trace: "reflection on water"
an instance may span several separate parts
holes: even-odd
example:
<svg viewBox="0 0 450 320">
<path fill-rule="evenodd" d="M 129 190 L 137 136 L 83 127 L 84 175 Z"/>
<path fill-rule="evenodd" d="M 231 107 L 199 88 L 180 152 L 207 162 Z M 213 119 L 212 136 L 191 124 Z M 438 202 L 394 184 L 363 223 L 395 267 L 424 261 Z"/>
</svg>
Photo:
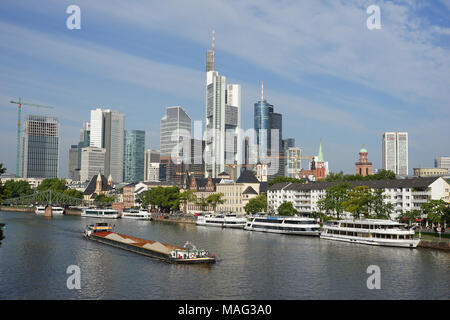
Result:
<svg viewBox="0 0 450 320">
<path fill-rule="evenodd" d="M 0 220 L 8 225 L 0 252 L 0 299 L 7 299 L 449 299 L 450 278 L 449 274 L 450 256 L 448 252 L 425 249 L 384 248 L 322 240 L 316 237 L 289 236 L 230 229 L 199 227 L 189 224 L 160 223 L 147 221 L 121 220 L 112 220 L 117 232 L 181 246 L 188 241 L 215 254 L 219 261 L 213 265 L 181 265 L 169 264 L 95 242 L 85 240 L 82 236 L 83 227 L 100 220 L 67 216 L 49 219 L 32 214 L 0 212 Z M 81 290 L 68 290 L 65 284 L 69 276 L 66 272 L 68 265 L 78 265 L 81 270 Z M 381 270 L 381 290 L 368 290 L 366 284 L 368 275 L 366 271 L 369 265 L 378 265 Z"/>
</svg>

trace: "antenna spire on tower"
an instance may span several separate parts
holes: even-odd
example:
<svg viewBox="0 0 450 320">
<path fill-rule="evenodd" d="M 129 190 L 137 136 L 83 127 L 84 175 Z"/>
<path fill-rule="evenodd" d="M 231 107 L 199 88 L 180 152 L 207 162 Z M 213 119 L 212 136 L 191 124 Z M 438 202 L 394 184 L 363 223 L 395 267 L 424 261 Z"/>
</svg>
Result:
<svg viewBox="0 0 450 320">
<path fill-rule="evenodd" d="M 264 101 L 263 92 L 263 81 L 261 81 L 261 101 Z"/>
</svg>

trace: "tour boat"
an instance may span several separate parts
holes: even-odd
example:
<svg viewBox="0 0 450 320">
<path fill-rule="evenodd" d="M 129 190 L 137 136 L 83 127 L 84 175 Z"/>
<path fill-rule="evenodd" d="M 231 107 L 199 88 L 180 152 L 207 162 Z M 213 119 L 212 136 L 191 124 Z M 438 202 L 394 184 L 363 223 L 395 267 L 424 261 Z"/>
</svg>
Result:
<svg viewBox="0 0 450 320">
<path fill-rule="evenodd" d="M 84 217 L 106 218 L 112 219 L 116 219 L 120 217 L 118 211 L 118 210 L 109 209 L 93 208 L 84 208 L 81 213 L 81 216 Z"/>
<path fill-rule="evenodd" d="M 257 215 L 253 215 L 248 217 L 246 225 L 244 229 L 251 231 L 257 231 L 273 233 L 297 235 L 305 235 L 318 236 L 320 233 L 320 226 L 316 219 L 307 217 L 291 216 L 277 216 Z"/>
<path fill-rule="evenodd" d="M 64 213 L 64 208 L 56 206 L 54 207 L 52 207 L 52 215 L 63 215 Z M 36 208 L 35 213 L 38 215 L 44 215 L 45 213 L 45 206 L 36 206 Z"/>
<path fill-rule="evenodd" d="M 329 221 L 323 226 L 323 230 L 320 237 L 322 239 L 333 240 L 372 245 L 401 247 L 414 248 L 419 244 L 420 240 L 414 237 L 415 231 L 409 228 L 404 224 L 389 220 L 375 219 L 371 219 L 353 220 L 349 219 L 347 220 L 337 220 Z"/>
<path fill-rule="evenodd" d="M 110 224 L 104 223 L 98 223 L 94 225 L 88 225 L 84 231 L 84 235 L 87 239 L 96 241 L 129 251 L 165 261 L 170 263 L 191 264 L 207 264 L 214 263 L 216 260 L 214 254 L 209 254 L 208 250 L 202 250 L 198 249 L 193 245 L 188 242 L 182 247 L 167 244 L 156 241 L 147 240 L 113 232 Z"/>
<path fill-rule="evenodd" d="M 141 220 L 152 220 L 151 212 L 150 214 L 149 212 L 142 210 L 137 211 L 135 210 L 131 210 L 131 209 L 127 211 L 122 211 L 121 219 L 122 218 L 132 219 Z"/>
<path fill-rule="evenodd" d="M 196 224 L 202 226 L 210 226 L 226 228 L 244 228 L 246 223 L 246 217 L 239 217 L 235 214 L 230 213 L 228 214 L 212 214 L 214 215 L 209 214 L 204 216 L 201 215 L 197 216 L 197 220 Z"/>
</svg>

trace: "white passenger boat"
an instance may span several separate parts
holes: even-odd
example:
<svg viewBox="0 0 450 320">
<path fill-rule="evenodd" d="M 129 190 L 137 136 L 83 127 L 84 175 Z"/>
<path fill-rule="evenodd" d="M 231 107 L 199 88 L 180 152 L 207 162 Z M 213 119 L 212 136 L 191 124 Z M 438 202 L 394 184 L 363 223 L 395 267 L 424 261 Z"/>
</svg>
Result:
<svg viewBox="0 0 450 320">
<path fill-rule="evenodd" d="M 81 215 L 83 217 L 89 217 L 102 218 L 115 219 L 119 218 L 119 215 L 118 210 L 111 209 L 91 208 L 86 208 L 82 210 Z"/>
<path fill-rule="evenodd" d="M 373 219 L 352 220 L 341 220 L 329 221 L 324 225 L 320 238 L 323 239 L 333 240 L 372 245 L 401 247 L 414 248 L 419 244 L 420 240 L 414 237 L 415 233 L 414 229 L 409 229 L 406 224 L 404 224 L 389 220 Z"/>
<path fill-rule="evenodd" d="M 149 212 L 142 210 L 138 210 L 140 211 L 134 210 L 130 210 L 126 211 L 122 211 L 121 219 L 122 218 L 130 219 L 143 220 L 152 220 L 151 212 L 150 214 Z"/>
<path fill-rule="evenodd" d="M 239 217 L 235 214 L 230 213 L 228 214 L 210 214 L 202 216 L 202 215 L 198 216 L 196 224 L 202 226 L 210 226 L 226 228 L 244 228 L 246 223 L 246 217 Z"/>
<path fill-rule="evenodd" d="M 63 215 L 64 213 L 64 208 L 56 206 L 54 207 L 52 207 L 52 215 Z M 40 215 L 44 215 L 45 213 L 45 206 L 36 206 L 35 214 Z"/>
<path fill-rule="evenodd" d="M 259 231 L 264 232 L 285 234 L 318 236 L 320 233 L 320 226 L 317 220 L 313 218 L 296 216 L 277 216 L 257 215 L 253 215 L 248 217 L 246 225 L 244 229 L 251 231 Z"/>
</svg>

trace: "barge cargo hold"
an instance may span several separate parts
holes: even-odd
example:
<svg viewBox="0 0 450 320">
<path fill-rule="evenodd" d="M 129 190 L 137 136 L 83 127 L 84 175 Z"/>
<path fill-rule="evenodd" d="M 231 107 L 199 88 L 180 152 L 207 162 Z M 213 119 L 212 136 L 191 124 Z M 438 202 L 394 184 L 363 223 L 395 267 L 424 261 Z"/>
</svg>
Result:
<svg viewBox="0 0 450 320">
<path fill-rule="evenodd" d="M 205 250 L 200 250 L 191 245 L 191 248 L 180 247 L 163 243 L 156 241 L 152 241 L 112 232 L 112 228 L 107 223 L 99 223 L 95 225 L 88 226 L 84 234 L 87 239 L 96 241 L 133 252 L 144 255 L 171 263 L 188 264 L 210 264 L 216 261 L 214 254 L 210 254 Z"/>
</svg>

